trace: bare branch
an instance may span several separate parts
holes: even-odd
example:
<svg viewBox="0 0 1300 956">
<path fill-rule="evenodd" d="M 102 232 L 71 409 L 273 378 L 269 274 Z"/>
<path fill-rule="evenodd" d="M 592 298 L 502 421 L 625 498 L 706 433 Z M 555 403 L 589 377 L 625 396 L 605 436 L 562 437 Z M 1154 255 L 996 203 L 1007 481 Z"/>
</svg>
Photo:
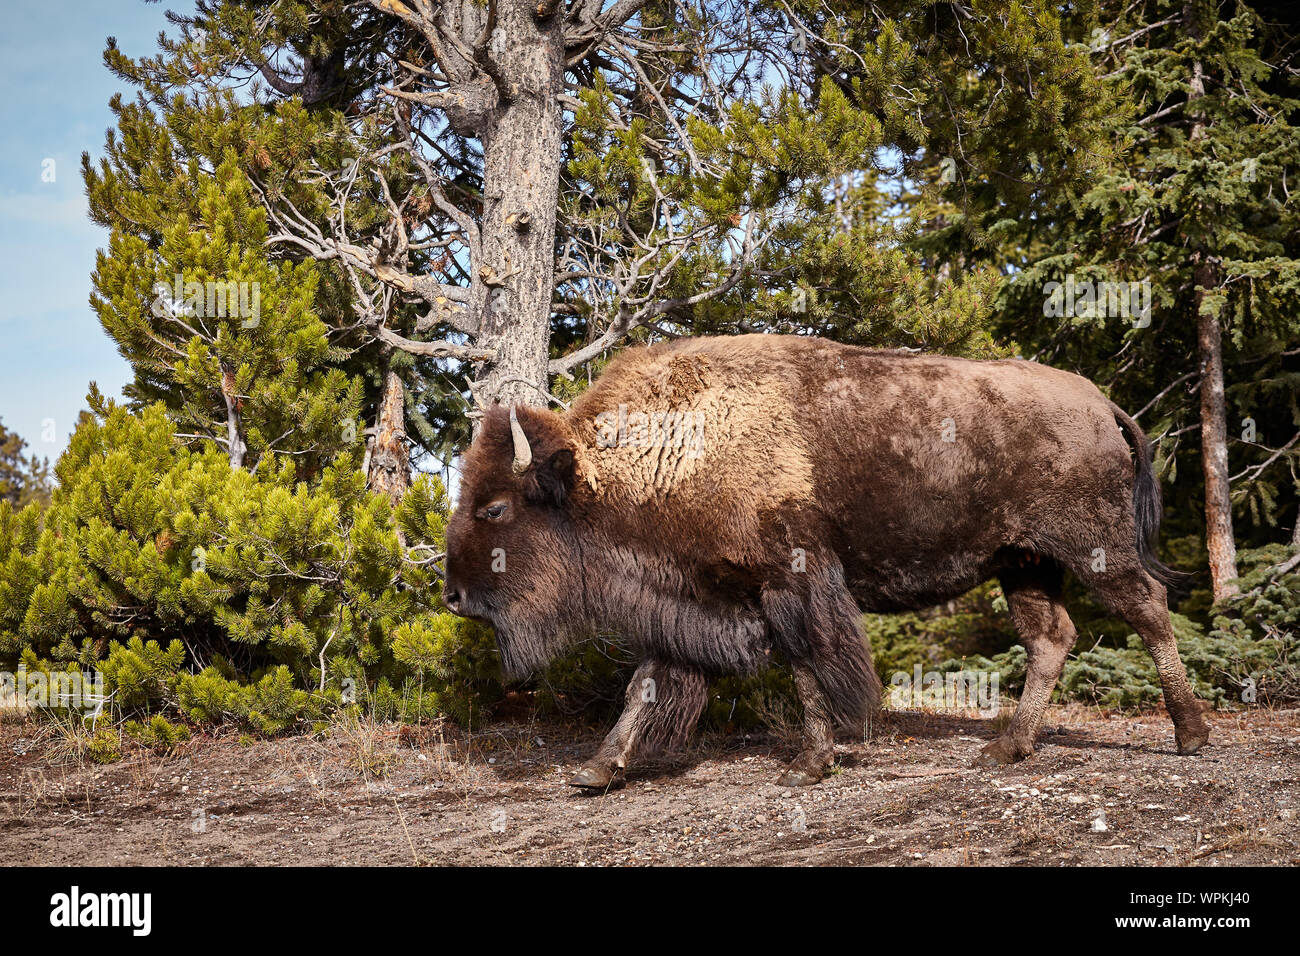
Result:
<svg viewBox="0 0 1300 956">
<path fill-rule="evenodd" d="M 411 354 L 433 358 L 449 358 L 472 362 L 494 362 L 497 356 L 496 350 L 442 341 L 423 342 L 409 339 L 382 326 L 378 326 L 373 329 L 375 335 L 381 342 Z"/>
</svg>

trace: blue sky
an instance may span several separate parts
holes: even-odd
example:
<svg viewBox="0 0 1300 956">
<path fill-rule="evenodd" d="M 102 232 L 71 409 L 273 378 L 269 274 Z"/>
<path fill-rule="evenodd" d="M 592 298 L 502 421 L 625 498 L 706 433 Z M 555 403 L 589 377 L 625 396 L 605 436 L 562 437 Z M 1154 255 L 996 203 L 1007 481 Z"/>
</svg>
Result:
<svg viewBox="0 0 1300 956">
<path fill-rule="evenodd" d="M 167 27 L 164 5 L 133 0 L 7 0 L 0 40 L 0 419 L 29 442 L 29 452 L 55 460 L 65 447 L 91 380 L 96 381 L 105 395 L 117 397 L 131 373 L 88 305 L 95 250 L 107 244 L 107 232 L 89 222 L 80 168 L 83 150 L 98 158 L 113 118 L 107 104 L 114 92 L 134 93 L 102 65 L 106 36 L 115 36 L 124 52 L 133 56 L 154 52 L 156 35 Z M 53 159 L 54 182 L 42 181 L 45 160 Z"/>
</svg>

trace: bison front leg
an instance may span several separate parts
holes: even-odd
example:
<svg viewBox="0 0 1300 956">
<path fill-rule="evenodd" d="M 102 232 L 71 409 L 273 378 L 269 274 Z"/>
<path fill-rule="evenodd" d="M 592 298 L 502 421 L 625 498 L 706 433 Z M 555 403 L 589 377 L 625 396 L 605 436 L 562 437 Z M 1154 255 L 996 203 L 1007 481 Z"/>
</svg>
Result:
<svg viewBox="0 0 1300 956">
<path fill-rule="evenodd" d="M 832 766 L 834 759 L 834 721 L 829 703 L 811 667 L 807 664 L 796 662 L 793 666 L 796 688 L 803 707 L 803 732 L 800 752 L 775 782 L 780 786 L 808 786 L 818 783 Z"/>
<path fill-rule="evenodd" d="M 619 719 L 594 756 L 581 767 L 570 781 L 570 785 L 590 789 L 607 789 L 622 777 L 633 757 L 651 757 L 662 751 L 683 745 L 699 718 L 707 699 L 707 680 L 701 672 L 661 661 L 647 660 L 638 666 L 625 692 L 625 707 Z"/>
<path fill-rule="evenodd" d="M 861 628 L 861 614 L 844 585 L 843 569 L 832 555 L 815 564 L 810 557 L 807 573 L 799 576 L 785 589 L 769 588 L 763 596 L 764 610 L 775 644 L 791 664 L 803 711 L 803 737 L 801 751 L 777 781 L 780 786 L 805 786 L 819 782 L 834 760 L 834 731 L 838 726 L 862 740 L 879 709 L 883 691 L 872 661 L 869 645 Z"/>
</svg>

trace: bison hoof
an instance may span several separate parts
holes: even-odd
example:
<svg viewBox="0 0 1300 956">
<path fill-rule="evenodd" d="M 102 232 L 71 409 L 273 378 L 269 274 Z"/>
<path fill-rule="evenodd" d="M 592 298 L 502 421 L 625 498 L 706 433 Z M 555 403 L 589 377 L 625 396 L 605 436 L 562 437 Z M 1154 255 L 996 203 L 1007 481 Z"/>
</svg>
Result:
<svg viewBox="0 0 1300 956">
<path fill-rule="evenodd" d="M 1203 726 L 1192 731 L 1184 732 L 1176 731 L 1177 754 L 1182 755 L 1193 755 L 1207 742 L 1209 735 L 1209 726 Z"/>
<path fill-rule="evenodd" d="M 1010 737 L 999 737 L 984 747 L 974 762 L 974 767 L 991 767 L 1015 763 L 1029 756 L 1033 751 L 1032 746 L 1024 744 Z"/>
<path fill-rule="evenodd" d="M 613 768 L 596 765 L 585 765 L 579 769 L 569 781 L 570 786 L 586 789 L 599 790 L 606 790 L 621 782 L 621 775 L 617 774 Z"/>
<path fill-rule="evenodd" d="M 774 783 L 779 787 L 803 787 L 815 785 L 820 782 L 821 776 L 810 773 L 805 770 L 791 768 L 784 771 Z"/>
<path fill-rule="evenodd" d="M 804 787 L 818 784 L 834 761 L 830 754 L 801 753 L 776 780 L 776 785 L 780 787 Z"/>
</svg>

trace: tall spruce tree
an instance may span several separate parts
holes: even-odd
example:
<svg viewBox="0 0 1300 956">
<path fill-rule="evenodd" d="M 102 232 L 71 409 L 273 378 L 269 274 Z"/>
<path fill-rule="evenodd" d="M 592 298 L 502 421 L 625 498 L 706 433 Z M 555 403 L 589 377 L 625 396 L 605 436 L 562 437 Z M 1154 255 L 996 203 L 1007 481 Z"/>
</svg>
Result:
<svg viewBox="0 0 1300 956">
<path fill-rule="evenodd" d="M 1166 476 L 1177 481 L 1175 500 L 1200 502 L 1213 597 L 1221 601 L 1237 592 L 1233 508 L 1250 514 L 1256 529 L 1245 540 L 1264 543 L 1268 526 L 1296 521 L 1295 463 L 1300 459 L 1300 409 L 1297 405 L 1300 232 L 1291 186 L 1300 152 L 1300 92 L 1295 79 L 1295 35 L 1244 4 L 1148 2 L 1107 5 L 1072 26 L 1118 106 L 1109 119 L 1114 159 L 1086 189 L 1065 192 L 1022 258 L 1015 282 L 1003 287 L 1006 323 L 1048 360 L 1073 365 L 1111 388 L 1161 441 Z M 1061 315 L 1043 293 L 1047 282 L 1149 282 L 1151 310 L 1145 317 L 1112 314 L 1098 301 Z M 1193 468 L 1176 467 L 1190 445 L 1198 460 Z"/>
</svg>

